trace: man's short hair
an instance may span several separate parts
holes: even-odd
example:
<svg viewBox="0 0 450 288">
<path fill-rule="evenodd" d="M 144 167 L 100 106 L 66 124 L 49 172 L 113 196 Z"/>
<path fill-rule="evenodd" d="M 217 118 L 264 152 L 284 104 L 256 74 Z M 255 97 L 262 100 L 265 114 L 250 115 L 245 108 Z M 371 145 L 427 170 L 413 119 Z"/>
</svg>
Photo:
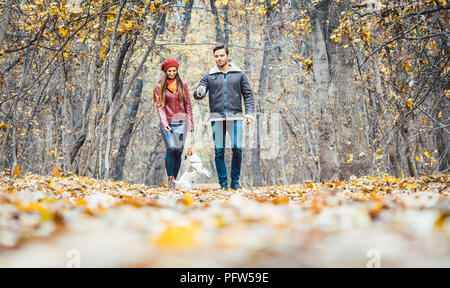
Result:
<svg viewBox="0 0 450 288">
<path fill-rule="evenodd" d="M 213 54 L 218 50 L 224 49 L 227 55 L 229 55 L 229 51 L 227 46 L 223 44 L 222 44 L 215 46 L 213 49 Z"/>
</svg>

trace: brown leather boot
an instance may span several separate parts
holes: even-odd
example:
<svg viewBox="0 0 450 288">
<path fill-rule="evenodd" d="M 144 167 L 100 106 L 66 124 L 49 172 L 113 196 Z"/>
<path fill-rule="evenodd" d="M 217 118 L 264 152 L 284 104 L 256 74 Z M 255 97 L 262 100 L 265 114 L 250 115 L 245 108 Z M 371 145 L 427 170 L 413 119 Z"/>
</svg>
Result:
<svg viewBox="0 0 450 288">
<path fill-rule="evenodd" d="M 175 177 L 173 176 L 169 176 L 168 179 L 168 186 L 169 190 L 175 190 L 175 181 L 174 183 Z"/>
</svg>

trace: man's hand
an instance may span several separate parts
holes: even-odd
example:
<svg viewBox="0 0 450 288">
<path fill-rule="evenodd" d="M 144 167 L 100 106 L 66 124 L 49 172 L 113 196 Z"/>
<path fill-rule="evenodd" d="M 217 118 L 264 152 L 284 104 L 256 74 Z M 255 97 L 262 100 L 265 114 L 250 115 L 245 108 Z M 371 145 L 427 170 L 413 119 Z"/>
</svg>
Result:
<svg viewBox="0 0 450 288">
<path fill-rule="evenodd" d="M 197 90 L 197 95 L 202 96 L 203 94 L 204 89 L 206 89 L 206 87 L 202 86 L 200 86 Z"/>
<path fill-rule="evenodd" d="M 172 131 L 171 130 L 170 126 L 167 126 L 163 128 L 168 132 Z"/>
</svg>

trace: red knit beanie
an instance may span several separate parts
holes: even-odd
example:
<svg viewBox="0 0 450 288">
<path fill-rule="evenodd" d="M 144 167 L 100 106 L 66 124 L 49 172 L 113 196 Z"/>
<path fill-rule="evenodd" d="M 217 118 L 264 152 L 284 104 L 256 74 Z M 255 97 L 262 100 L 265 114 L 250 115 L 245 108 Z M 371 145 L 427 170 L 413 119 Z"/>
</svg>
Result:
<svg viewBox="0 0 450 288">
<path fill-rule="evenodd" d="M 166 72 L 168 68 L 172 67 L 176 67 L 177 69 L 179 68 L 179 64 L 178 63 L 175 59 L 169 58 L 170 59 L 166 59 L 161 65 L 161 69 L 165 72 Z"/>
</svg>

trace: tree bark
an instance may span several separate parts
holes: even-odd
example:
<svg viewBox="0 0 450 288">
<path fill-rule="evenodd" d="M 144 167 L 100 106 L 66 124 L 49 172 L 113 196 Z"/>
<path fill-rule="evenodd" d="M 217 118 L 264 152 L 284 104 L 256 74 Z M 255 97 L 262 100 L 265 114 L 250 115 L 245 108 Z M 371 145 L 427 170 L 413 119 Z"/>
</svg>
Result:
<svg viewBox="0 0 450 288">
<path fill-rule="evenodd" d="M 3 17 L 2 21 L 0 24 L 0 53 L 3 49 L 3 43 L 7 30 L 9 23 L 9 19 L 10 19 L 13 1 L 12 0 L 8 0 L 5 6 L 4 5 Z"/>
<path fill-rule="evenodd" d="M 216 42 L 219 43 L 223 43 L 224 38 L 222 37 L 223 33 L 221 28 L 218 10 L 215 4 L 215 1 L 217 0 L 210 0 L 210 4 L 212 12 L 214 16 L 215 24 L 216 38 Z"/>
<path fill-rule="evenodd" d="M 131 93 L 132 99 L 128 102 L 127 109 L 124 116 L 125 128 L 120 141 L 118 151 L 114 163 L 115 170 L 114 175 L 114 180 L 122 180 L 123 176 L 123 168 L 124 168 L 126 152 L 130 142 L 133 129 L 136 118 L 137 112 L 139 108 L 141 95 L 142 94 L 143 80 L 138 78 L 133 88 Z"/>
<path fill-rule="evenodd" d="M 401 166 L 398 159 L 398 152 L 399 145 L 398 132 L 395 133 L 395 137 L 389 144 L 389 150 L 388 152 L 389 156 L 389 160 L 391 164 L 393 169 L 394 175 L 397 178 L 401 178 L 402 174 L 402 171 Z"/>
<path fill-rule="evenodd" d="M 415 163 L 414 156 L 411 150 L 410 146 L 410 142 L 409 142 L 407 133 L 406 128 L 402 125 L 400 128 L 400 132 L 404 140 L 405 146 L 405 154 L 408 168 L 410 176 L 415 177 L 419 176 L 418 175 L 417 170 Z"/>
<path fill-rule="evenodd" d="M 195 0 L 189 0 L 189 1 L 185 3 L 185 9 L 182 22 L 181 33 L 181 38 L 180 42 L 183 43 L 185 43 L 187 32 L 191 21 L 192 9 Z"/>
<path fill-rule="evenodd" d="M 338 155 L 334 123 L 332 115 L 334 111 L 332 110 L 334 90 L 333 84 L 331 81 L 330 70 L 325 39 L 322 24 L 317 14 L 318 9 L 311 12 L 311 38 L 314 80 L 319 113 L 318 141 L 320 178 L 321 181 L 325 181 L 339 177 L 339 166 Z"/>
</svg>

